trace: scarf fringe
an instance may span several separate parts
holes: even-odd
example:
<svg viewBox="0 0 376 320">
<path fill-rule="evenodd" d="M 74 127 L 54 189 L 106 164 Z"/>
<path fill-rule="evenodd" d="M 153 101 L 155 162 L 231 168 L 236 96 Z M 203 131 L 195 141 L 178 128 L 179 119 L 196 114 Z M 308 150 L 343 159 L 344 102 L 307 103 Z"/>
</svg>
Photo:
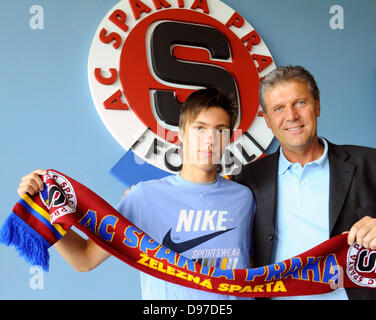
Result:
<svg viewBox="0 0 376 320">
<path fill-rule="evenodd" d="M 14 246 L 20 257 L 23 257 L 28 264 L 40 266 L 43 270 L 47 272 L 49 268 L 49 257 L 48 246 L 46 246 L 44 239 L 27 225 L 25 222 L 13 213 L 12 213 L 4 223 L 0 231 L 0 242 L 8 246 Z"/>
</svg>

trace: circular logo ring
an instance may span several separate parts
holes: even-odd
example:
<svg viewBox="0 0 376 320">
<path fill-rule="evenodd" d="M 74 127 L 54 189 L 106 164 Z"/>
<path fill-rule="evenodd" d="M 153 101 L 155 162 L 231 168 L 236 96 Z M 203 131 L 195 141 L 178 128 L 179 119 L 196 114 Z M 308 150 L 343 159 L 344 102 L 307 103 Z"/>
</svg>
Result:
<svg viewBox="0 0 376 320">
<path fill-rule="evenodd" d="M 264 42 L 254 28 L 238 13 L 219 0 L 123 0 L 113 7 L 101 22 L 93 39 L 89 55 L 88 72 L 91 93 L 98 113 L 107 128 L 125 150 L 131 150 L 141 158 L 162 170 L 175 172 L 181 169 L 181 160 L 178 154 L 178 119 L 181 105 L 190 93 L 198 89 L 210 86 L 214 86 L 228 93 L 235 93 L 238 101 L 239 113 L 233 137 L 222 158 L 222 174 L 236 174 L 242 165 L 250 162 L 263 155 L 274 137 L 266 125 L 258 102 L 258 90 L 260 79 L 275 67 L 274 61 Z"/>
</svg>

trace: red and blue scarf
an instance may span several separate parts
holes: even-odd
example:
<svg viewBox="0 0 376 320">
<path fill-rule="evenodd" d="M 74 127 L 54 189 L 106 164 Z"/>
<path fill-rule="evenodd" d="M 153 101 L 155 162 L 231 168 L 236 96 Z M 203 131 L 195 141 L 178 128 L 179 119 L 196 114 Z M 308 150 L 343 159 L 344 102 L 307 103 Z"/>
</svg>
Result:
<svg viewBox="0 0 376 320">
<path fill-rule="evenodd" d="M 80 230 L 99 246 L 126 263 L 143 272 L 164 280 L 188 287 L 215 293 L 246 297 L 264 297 L 306 295 L 327 293 L 339 287 L 361 287 L 376 288 L 376 251 L 366 249 L 356 244 L 348 246 L 346 234 L 332 238 L 297 256 L 287 260 L 261 267 L 246 269 L 226 269 L 202 266 L 158 243 L 119 213 L 100 197 L 83 185 L 69 177 L 55 170 L 48 170 L 48 174 L 43 177 L 45 187 L 43 191 L 32 197 L 25 194 L 16 204 L 0 231 L 0 241 L 8 246 L 13 245 L 29 264 L 41 266 L 46 272 L 49 267 L 49 256 L 48 249 L 61 238 L 73 226 Z"/>
</svg>

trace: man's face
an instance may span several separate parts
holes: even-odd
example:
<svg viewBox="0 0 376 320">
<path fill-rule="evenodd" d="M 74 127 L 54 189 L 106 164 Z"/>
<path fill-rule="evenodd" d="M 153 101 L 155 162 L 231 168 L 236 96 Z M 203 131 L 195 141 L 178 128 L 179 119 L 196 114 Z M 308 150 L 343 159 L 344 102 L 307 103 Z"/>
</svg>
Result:
<svg viewBox="0 0 376 320">
<path fill-rule="evenodd" d="M 268 126 L 279 141 L 283 149 L 290 151 L 307 150 L 317 138 L 317 118 L 320 114 L 320 101 L 314 99 L 306 84 L 301 81 L 288 81 L 282 82 L 266 90 L 264 97 L 266 108 L 266 113 L 264 113 L 264 117 Z"/>
<path fill-rule="evenodd" d="M 197 166 L 204 170 L 213 170 L 219 163 L 223 152 L 230 140 L 230 117 L 227 112 L 221 108 L 213 106 L 208 108 L 207 110 L 201 111 L 195 119 L 186 123 L 184 131 L 180 131 L 180 138 L 183 143 L 184 151 L 184 163 Z"/>
</svg>

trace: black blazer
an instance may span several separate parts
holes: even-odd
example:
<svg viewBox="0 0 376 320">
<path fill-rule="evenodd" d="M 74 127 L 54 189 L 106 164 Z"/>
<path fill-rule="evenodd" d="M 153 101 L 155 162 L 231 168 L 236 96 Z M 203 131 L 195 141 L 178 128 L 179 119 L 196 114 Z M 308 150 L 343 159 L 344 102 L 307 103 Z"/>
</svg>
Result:
<svg viewBox="0 0 376 320">
<path fill-rule="evenodd" d="M 376 217 L 376 149 L 358 146 L 344 145 L 340 146 L 328 142 L 328 150 L 330 173 L 329 218 L 329 229 L 330 237 L 338 235 L 345 231 L 349 231 L 353 224 L 365 216 Z M 257 206 L 254 221 L 254 257 L 255 267 L 270 264 L 274 240 L 277 194 L 277 179 L 279 156 L 279 150 L 266 157 L 244 166 L 240 174 L 234 176 L 233 180 L 249 187 L 255 196 Z M 376 289 L 351 288 L 346 289 L 349 299 L 376 299 Z"/>
</svg>

